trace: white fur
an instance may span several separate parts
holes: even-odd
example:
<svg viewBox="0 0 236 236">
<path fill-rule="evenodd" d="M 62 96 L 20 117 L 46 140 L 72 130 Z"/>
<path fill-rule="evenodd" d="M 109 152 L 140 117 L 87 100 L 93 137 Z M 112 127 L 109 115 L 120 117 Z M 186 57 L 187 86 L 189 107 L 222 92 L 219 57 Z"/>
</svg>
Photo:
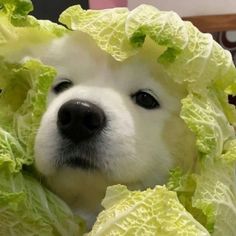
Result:
<svg viewBox="0 0 236 236">
<path fill-rule="evenodd" d="M 131 189 L 143 189 L 147 187 L 152 187 L 157 184 L 164 184 L 168 177 L 169 170 L 175 166 L 182 163 L 184 167 L 190 168 L 194 155 L 192 137 L 188 132 L 184 124 L 180 119 L 178 114 L 180 109 L 180 99 L 184 94 L 177 84 L 173 86 L 173 82 L 169 83 L 165 74 L 161 71 L 156 62 L 157 55 L 144 48 L 140 53 L 124 62 L 117 62 L 110 56 L 96 47 L 94 41 L 82 34 L 71 34 L 73 35 L 58 40 L 44 50 L 40 48 L 42 61 L 55 67 L 58 72 L 57 80 L 62 77 L 70 78 L 76 85 L 57 96 L 50 91 L 48 102 L 48 107 L 42 119 L 36 140 L 35 148 L 36 166 L 40 173 L 45 176 L 51 189 L 59 195 L 75 210 L 88 214 L 91 219 L 100 209 L 100 203 L 108 185 L 120 183 L 125 184 Z M 107 126 L 96 141 L 97 153 L 93 153 L 98 157 L 99 171 L 91 170 L 74 169 L 67 167 L 58 169 L 54 166 L 58 153 L 58 143 L 61 138 L 56 125 L 58 109 L 69 99 L 80 99 L 90 101 L 104 110 L 108 121 Z M 140 89 L 151 89 L 162 107 L 152 110 L 147 110 L 134 103 L 129 96 Z M 173 125 L 171 129 L 167 130 L 167 123 L 171 120 Z M 169 142 L 169 136 L 173 138 L 178 141 Z M 186 138 L 177 136 L 186 134 Z"/>
</svg>

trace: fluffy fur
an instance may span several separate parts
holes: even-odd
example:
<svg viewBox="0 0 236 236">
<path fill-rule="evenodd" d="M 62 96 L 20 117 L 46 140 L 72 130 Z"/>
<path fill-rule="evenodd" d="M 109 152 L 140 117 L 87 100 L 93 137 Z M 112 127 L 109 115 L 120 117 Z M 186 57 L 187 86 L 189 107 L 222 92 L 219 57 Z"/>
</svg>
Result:
<svg viewBox="0 0 236 236">
<path fill-rule="evenodd" d="M 171 168 L 178 166 L 187 169 L 192 167 L 195 154 L 194 147 L 194 139 L 179 116 L 181 98 L 185 95 L 185 91 L 164 74 L 156 62 L 157 54 L 152 51 L 156 49 L 149 41 L 138 54 L 123 62 L 117 62 L 109 55 L 98 48 L 91 38 L 81 33 L 74 33 L 56 41 L 52 44 L 40 49 L 40 57 L 43 62 L 53 66 L 57 69 L 58 73 L 55 83 L 66 77 L 74 82 L 74 86 L 57 95 L 50 91 L 48 99 L 48 107 L 43 117 L 37 134 L 35 147 L 36 167 L 45 178 L 50 188 L 62 198 L 76 211 L 83 215 L 91 223 L 93 218 L 101 209 L 100 203 L 105 194 L 106 186 L 119 183 L 127 185 L 131 189 L 142 189 L 165 183 Z M 72 145 L 62 138 L 57 128 L 57 117 L 58 111 L 63 104 L 72 99 L 80 99 L 94 103 L 104 111 L 108 121 L 104 130 L 95 138 L 78 146 Z M 98 170 L 86 170 L 64 166 L 57 167 L 58 158 L 67 158 L 67 156 L 78 155 L 96 163 Z M 148 110 L 138 105 L 132 100 L 131 95 L 141 89 L 150 91 L 160 104 L 159 108 Z"/>
</svg>

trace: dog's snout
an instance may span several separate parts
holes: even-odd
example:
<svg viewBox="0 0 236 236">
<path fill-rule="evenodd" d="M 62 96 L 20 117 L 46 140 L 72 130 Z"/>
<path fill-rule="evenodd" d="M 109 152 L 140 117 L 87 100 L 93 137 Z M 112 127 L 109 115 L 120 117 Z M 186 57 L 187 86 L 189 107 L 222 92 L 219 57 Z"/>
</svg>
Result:
<svg viewBox="0 0 236 236">
<path fill-rule="evenodd" d="M 77 100 L 70 100 L 61 106 L 58 112 L 58 117 L 57 124 L 58 128 L 62 135 L 74 142 L 79 142 L 89 138 L 95 135 L 98 131 L 102 130 L 105 126 L 106 121 L 104 111 L 93 103 L 87 101 Z"/>
</svg>

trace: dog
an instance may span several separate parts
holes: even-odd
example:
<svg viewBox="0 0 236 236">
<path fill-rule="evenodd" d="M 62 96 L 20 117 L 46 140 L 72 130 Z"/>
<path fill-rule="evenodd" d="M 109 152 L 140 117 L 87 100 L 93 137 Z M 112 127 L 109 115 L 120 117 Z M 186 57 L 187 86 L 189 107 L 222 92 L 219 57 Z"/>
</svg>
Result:
<svg viewBox="0 0 236 236">
<path fill-rule="evenodd" d="M 48 105 L 40 123 L 35 142 L 35 165 L 40 174 L 44 177 L 49 188 L 66 202 L 73 210 L 85 219 L 90 227 L 95 220 L 98 213 L 102 210 L 101 203 L 108 186 L 116 184 L 125 184 L 130 190 L 138 189 L 142 190 L 160 184 L 166 183 L 170 169 L 179 166 L 185 170 L 193 168 L 196 155 L 195 144 L 195 139 L 179 115 L 181 107 L 181 99 L 186 96 L 186 88 L 173 82 L 157 62 L 158 48 L 152 41 L 148 39 L 138 53 L 122 62 L 117 61 L 110 55 L 98 47 L 92 38 L 83 33 L 75 32 L 56 40 L 37 51 L 42 62 L 56 68 L 57 75 L 48 96 Z"/>
</svg>

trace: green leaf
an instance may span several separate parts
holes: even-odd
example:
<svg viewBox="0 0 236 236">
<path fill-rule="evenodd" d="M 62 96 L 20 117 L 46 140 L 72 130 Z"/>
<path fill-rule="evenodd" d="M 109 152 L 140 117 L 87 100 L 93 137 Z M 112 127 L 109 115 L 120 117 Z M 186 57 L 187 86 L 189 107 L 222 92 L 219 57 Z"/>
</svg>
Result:
<svg viewBox="0 0 236 236">
<path fill-rule="evenodd" d="M 32 4 L 30 0 L 0 0 L 0 56 L 2 56 L 6 59 L 9 55 L 14 62 L 17 58 L 16 56 L 20 54 L 26 54 L 30 47 L 34 46 L 40 43 L 47 42 L 57 37 L 63 36 L 67 32 L 66 28 L 60 25 L 51 22 L 47 20 L 38 20 L 28 14 L 33 8 Z"/>
<path fill-rule="evenodd" d="M 46 66 L 35 60 L 29 60 L 22 64 L 15 64 L 7 63 L 2 60 L 0 66 L 3 72 L 0 80 L 3 90 L 0 96 L 1 111 L 0 112 L 0 176 L 1 180 L 0 187 L 0 235 L 7 235 L 80 235 L 84 229 L 84 223 L 80 220 L 75 218 L 69 208 L 57 197 L 48 191 L 40 182 L 34 172 L 32 165 L 34 161 L 33 154 L 34 139 L 39 123 L 42 114 L 45 109 L 47 93 L 56 74 L 53 68 Z M 26 170 L 26 164 L 28 167 L 29 175 Z"/>
<path fill-rule="evenodd" d="M 32 11 L 33 10 L 33 6 L 31 1 L 29 0 L 0 0 L 0 13 L 1 11 L 5 13 L 10 19 L 11 23 L 18 25 L 22 25 L 23 24 L 27 21 L 28 13 Z"/>
<path fill-rule="evenodd" d="M 54 70 L 48 66 L 44 66 L 38 61 L 31 60 L 22 65 L 18 64 L 11 64 L 1 61 L 2 74 L 0 78 L 0 85 L 2 92 L 0 95 L 0 101 L 1 109 L 0 113 L 1 121 L 0 121 L 2 132 L 0 132 L 2 138 L 0 141 L 4 147 L 4 143 L 9 142 L 13 148 L 14 143 L 20 149 L 25 151 L 16 154 L 16 163 L 20 165 L 19 168 L 21 168 L 21 164 L 33 164 L 33 149 L 35 133 L 40 121 L 42 113 L 46 106 L 46 95 L 56 74 Z"/>
<path fill-rule="evenodd" d="M 216 158 L 222 153 L 224 144 L 228 139 L 234 136 L 234 130 L 228 121 L 221 106 L 214 93 L 209 91 L 208 95 L 193 94 L 189 94 L 186 98 L 182 100 L 182 105 L 183 103 L 181 114 L 180 114 L 190 129 L 196 136 L 197 140 L 196 143 L 198 150 L 201 154 L 201 156 L 209 156 L 212 158 Z"/>
<path fill-rule="evenodd" d="M 0 218 L 0 234 L 3 235 L 66 235 L 81 235 L 82 223 L 80 220 L 75 218 L 68 207 L 57 197 L 47 190 L 35 179 L 25 173 L 10 173 L 6 168 L 1 165 L 0 170 L 1 183 L 0 184 L 0 207 L 1 211 Z"/>
<path fill-rule="evenodd" d="M 180 235 L 194 235 L 198 236 L 209 235 L 208 231 L 188 213 L 180 203 L 175 192 L 169 191 L 164 187 L 157 186 L 153 189 L 148 189 L 145 191 L 129 191 L 125 186 L 119 185 L 108 187 L 105 199 L 102 203 L 106 210 L 99 214 L 98 218 L 92 230 L 88 235 L 118 235 L 161 235 L 165 236 Z"/>
<path fill-rule="evenodd" d="M 124 8 L 118 8 L 102 10 L 103 11 L 89 10 L 85 11 L 78 5 L 69 8 L 60 15 L 59 21 L 64 24 L 69 28 L 73 30 L 78 30 L 86 33 L 90 35 L 94 39 L 96 43 L 99 47 L 112 55 L 115 59 L 120 61 L 125 59 L 136 52 L 136 51 L 129 42 L 127 37 L 125 33 L 125 22 L 128 15 L 128 9 Z"/>
<path fill-rule="evenodd" d="M 202 169 L 201 174 L 196 178 L 197 185 L 195 193 L 193 199 L 193 206 L 194 206 L 202 210 L 207 217 L 207 224 L 206 226 L 212 234 L 214 236 L 227 235 L 231 236 L 235 235 L 235 226 L 236 204 L 236 186 L 235 165 L 230 165 L 223 163 L 220 161 L 216 161 L 214 164 L 210 163 Z M 236 157 L 236 153 L 234 153 L 234 158 Z"/>
</svg>

